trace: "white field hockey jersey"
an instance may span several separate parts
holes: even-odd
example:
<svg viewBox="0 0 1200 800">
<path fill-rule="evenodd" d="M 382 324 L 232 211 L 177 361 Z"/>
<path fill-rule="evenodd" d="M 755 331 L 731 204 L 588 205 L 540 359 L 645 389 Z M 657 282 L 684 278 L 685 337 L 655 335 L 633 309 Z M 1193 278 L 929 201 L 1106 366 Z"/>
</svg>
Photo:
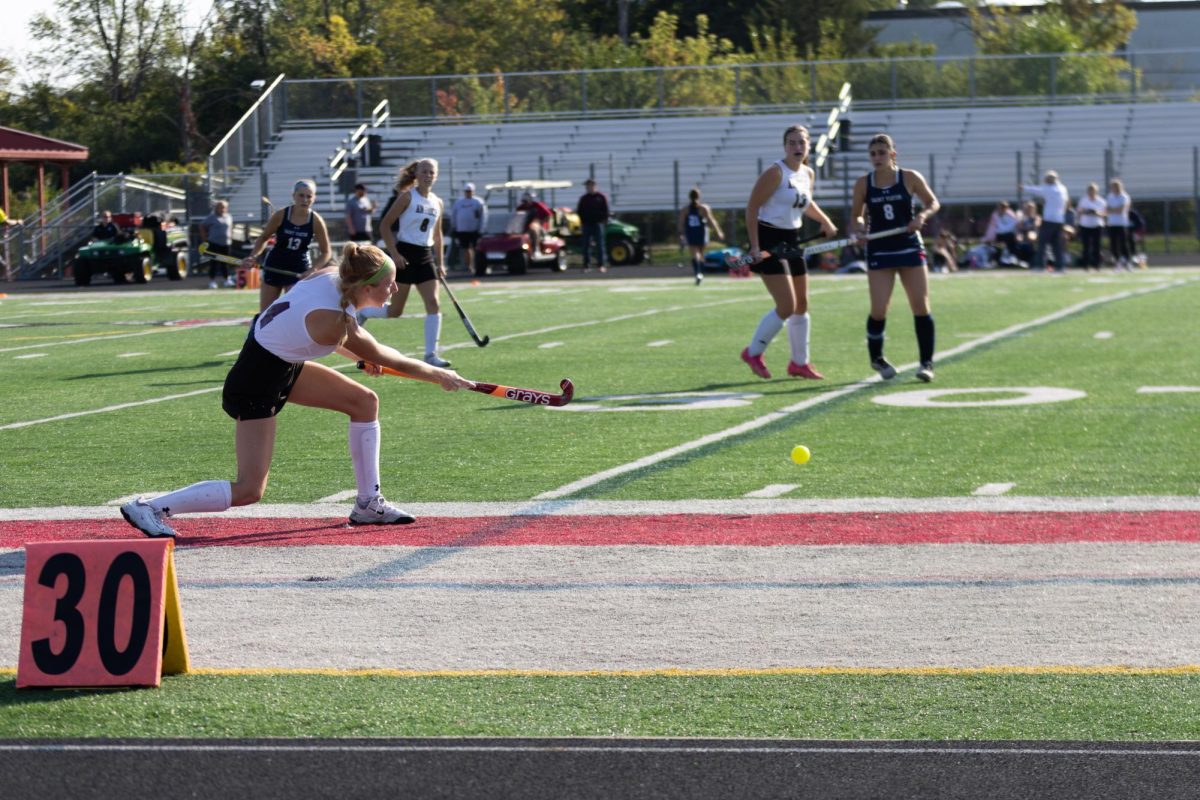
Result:
<svg viewBox="0 0 1200 800">
<path fill-rule="evenodd" d="M 255 339 L 267 350 L 286 362 L 299 363 L 324 357 L 336 351 L 336 345 L 325 345 L 314 342 L 307 331 L 306 318 L 312 311 L 325 309 L 340 311 L 340 279 L 335 271 L 318 275 L 295 284 L 292 289 L 275 301 L 258 316 L 254 332 Z M 356 313 L 356 309 L 351 303 L 345 311 L 352 318 Z"/>
<path fill-rule="evenodd" d="M 442 201 L 431 191 L 427 197 L 422 196 L 415 188 L 410 191 L 410 202 L 399 218 L 398 239 L 410 244 L 429 247 L 433 245 L 435 229 L 442 211 Z"/>
<path fill-rule="evenodd" d="M 810 176 L 806 166 L 801 165 L 799 170 L 793 172 L 782 159 L 774 163 L 781 173 L 781 181 L 775 191 L 759 209 L 758 217 L 759 221 L 781 229 L 798 229 L 802 226 L 804 213 L 811 201 L 812 188 Z"/>
</svg>

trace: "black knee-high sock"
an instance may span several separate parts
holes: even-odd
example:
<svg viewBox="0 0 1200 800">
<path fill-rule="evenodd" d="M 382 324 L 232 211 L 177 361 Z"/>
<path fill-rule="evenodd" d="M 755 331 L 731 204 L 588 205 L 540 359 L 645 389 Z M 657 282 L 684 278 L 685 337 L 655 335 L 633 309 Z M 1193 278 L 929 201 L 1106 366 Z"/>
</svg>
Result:
<svg viewBox="0 0 1200 800">
<path fill-rule="evenodd" d="M 872 360 L 882 357 L 883 353 L 884 337 L 884 333 L 886 325 L 886 319 L 881 320 L 877 320 L 869 316 L 867 322 L 867 341 L 869 356 Z"/>
<path fill-rule="evenodd" d="M 932 363 L 935 349 L 935 325 L 932 315 L 914 316 L 914 324 L 919 350 L 919 360 L 923 363 Z"/>
<path fill-rule="evenodd" d="M 694 275 L 701 275 L 703 271 L 704 261 L 698 258 L 693 258 L 692 264 Z"/>
</svg>

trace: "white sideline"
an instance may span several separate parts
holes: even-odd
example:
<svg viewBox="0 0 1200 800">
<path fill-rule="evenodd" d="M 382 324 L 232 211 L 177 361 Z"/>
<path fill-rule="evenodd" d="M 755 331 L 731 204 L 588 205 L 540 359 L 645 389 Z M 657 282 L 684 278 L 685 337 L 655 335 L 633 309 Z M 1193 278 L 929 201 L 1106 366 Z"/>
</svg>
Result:
<svg viewBox="0 0 1200 800">
<path fill-rule="evenodd" d="M 469 502 L 403 503 L 404 508 L 420 518 L 506 518 L 510 517 L 649 516 L 697 515 L 740 516 L 812 514 L 984 513 L 1098 513 L 1166 511 L 1173 512 L 1200 512 L 1200 496 L 1037 497 L 1004 495 L 913 498 L 879 497 L 835 499 L 779 498 L 690 499 L 657 501 L 567 500 L 540 502 Z M 325 498 L 314 503 L 284 504 L 259 504 L 232 508 L 224 512 L 188 514 L 188 518 L 208 517 L 232 519 L 283 518 L 304 519 L 345 518 L 349 502 L 327 502 Z M 114 507 L 110 504 L 95 506 L 67 506 L 19 508 L 0 508 L 0 522 L 107 519 L 119 518 Z"/>
<path fill-rule="evenodd" d="M 856 383 L 802 401 L 737 425 L 588 476 L 535 496 L 534 500 L 549 500 L 567 497 L 613 478 L 642 469 L 719 442 L 768 426 L 789 416 L 869 387 L 883 381 L 879 375 L 875 374 Z M 952 357 L 1041 325 L 1067 317 L 1094 306 L 1151 293 L 1188 284 L 1196 279 L 1180 279 L 1163 284 L 1134 290 L 1129 290 L 1079 303 L 1024 323 L 1020 323 L 964 343 L 937 355 L 941 358 Z M 920 365 L 915 362 L 895 367 L 898 372 L 904 372 Z"/>
</svg>

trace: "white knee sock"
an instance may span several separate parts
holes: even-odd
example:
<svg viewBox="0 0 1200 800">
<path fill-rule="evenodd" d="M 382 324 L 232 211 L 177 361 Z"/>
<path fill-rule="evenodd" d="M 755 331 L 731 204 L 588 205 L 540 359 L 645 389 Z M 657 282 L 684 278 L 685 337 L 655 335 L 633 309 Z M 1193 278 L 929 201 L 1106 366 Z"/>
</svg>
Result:
<svg viewBox="0 0 1200 800">
<path fill-rule="evenodd" d="M 182 513 L 217 512 L 228 510 L 232 506 L 231 485 L 229 481 L 214 481 L 197 483 L 152 499 L 148 502 L 151 506 L 172 516 Z"/>
<path fill-rule="evenodd" d="M 762 354 L 769 344 L 782 328 L 784 323 L 773 308 L 763 316 L 759 323 L 748 347 L 749 354 L 755 356 Z"/>
<path fill-rule="evenodd" d="M 442 318 L 441 313 L 435 314 L 427 314 L 424 321 L 425 349 L 426 355 L 435 354 L 438 352 L 438 348 Z"/>
<path fill-rule="evenodd" d="M 380 492 L 380 423 L 376 420 L 368 423 L 358 422 L 349 422 L 349 447 L 356 479 L 358 499 L 365 502 Z"/>
<path fill-rule="evenodd" d="M 791 347 L 792 361 L 798 365 L 803 365 L 809 363 L 810 318 L 808 313 L 800 314 L 794 314 L 788 318 L 787 322 L 789 341 Z"/>
<path fill-rule="evenodd" d="M 387 317 L 389 304 L 378 307 L 370 307 L 358 309 L 358 313 L 365 318 L 383 318 Z"/>
</svg>

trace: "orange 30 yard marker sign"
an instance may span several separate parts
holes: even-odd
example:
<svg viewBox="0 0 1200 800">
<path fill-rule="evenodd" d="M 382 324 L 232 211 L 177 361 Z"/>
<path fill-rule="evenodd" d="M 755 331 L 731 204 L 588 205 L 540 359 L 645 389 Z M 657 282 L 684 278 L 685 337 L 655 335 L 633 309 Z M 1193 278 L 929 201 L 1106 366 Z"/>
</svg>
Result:
<svg viewBox="0 0 1200 800">
<path fill-rule="evenodd" d="M 160 686 L 161 675 L 188 672 L 189 661 L 173 559 L 173 542 L 168 539 L 27 543 L 22 626 L 17 678 L 17 688 L 128 686 Z"/>
</svg>

